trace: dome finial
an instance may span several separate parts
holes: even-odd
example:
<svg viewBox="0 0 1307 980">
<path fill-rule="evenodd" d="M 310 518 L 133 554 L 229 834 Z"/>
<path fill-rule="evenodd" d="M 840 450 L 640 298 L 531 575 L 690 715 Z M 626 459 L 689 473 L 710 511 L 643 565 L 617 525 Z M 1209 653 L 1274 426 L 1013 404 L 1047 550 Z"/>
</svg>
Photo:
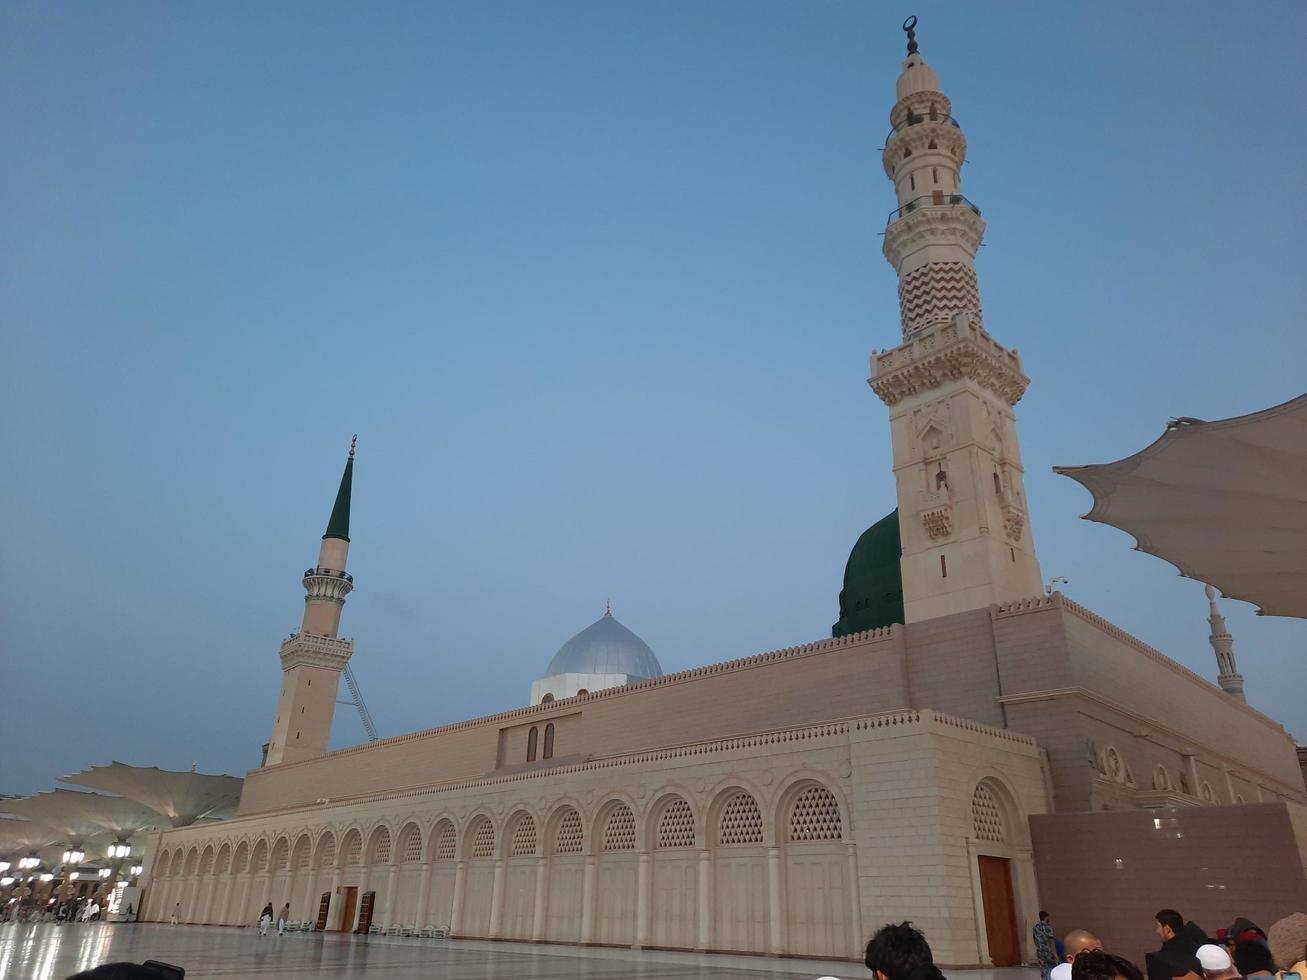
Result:
<svg viewBox="0 0 1307 980">
<path fill-rule="evenodd" d="M 918 46 L 915 34 L 915 29 L 918 19 L 916 15 L 911 15 L 902 23 L 902 29 L 907 33 L 907 51 L 910 56 L 918 52 Z"/>
<path fill-rule="evenodd" d="M 351 441 L 351 444 L 348 455 L 350 459 L 353 459 L 355 455 L 357 439 L 357 434 L 354 434 Z"/>
<path fill-rule="evenodd" d="M 606 599 L 606 604 L 605 617 L 611 617 L 611 599 Z"/>
</svg>

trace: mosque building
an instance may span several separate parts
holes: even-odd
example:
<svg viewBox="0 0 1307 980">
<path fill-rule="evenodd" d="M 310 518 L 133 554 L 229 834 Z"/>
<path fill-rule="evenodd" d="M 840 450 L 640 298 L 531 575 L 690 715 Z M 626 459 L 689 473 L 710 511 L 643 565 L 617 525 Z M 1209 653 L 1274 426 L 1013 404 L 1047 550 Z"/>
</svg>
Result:
<svg viewBox="0 0 1307 980">
<path fill-rule="evenodd" d="M 1307 799 L 1293 741 L 1282 727 L 1244 702 L 1228 633 L 1213 600 L 1210 618 L 1222 685 L 1216 686 L 1056 591 L 1046 595 L 1030 525 L 1014 407 L 1029 384 L 1018 355 L 989 334 L 974 263 L 986 224 L 960 185 L 967 137 L 911 30 L 892 105 L 882 164 L 897 196 L 882 248 L 898 274 L 901 333 L 895 346 L 872 354 L 869 385 L 889 411 L 897 508 L 863 533 L 850 553 L 830 638 L 665 675 L 653 651 L 609 612 L 565 643 L 532 686 L 526 707 L 329 752 L 328 744 L 339 684 L 354 647 L 338 630 L 354 582 L 347 569 L 354 448 L 306 587 L 303 627 L 280 645 L 283 684 L 264 766 L 247 773 L 234 819 L 162 831 L 147 869 L 146 918 L 218 924 L 249 924 L 267 901 L 323 928 L 537 941 L 850 958 L 881 923 L 911 919 L 926 931 L 941 965 L 1031 962 L 1030 927 L 1043 903 L 1101 902 L 1101 933 L 1113 939 L 1113 888 L 1142 886 L 1163 836 L 1181 876 L 1190 844 L 1205 847 L 1203 866 L 1256 922 L 1284 915 L 1265 903 L 1301 899 Z M 1073 896 L 1057 891 L 1059 873 L 1084 866 Z M 1256 854 L 1228 831 L 1256 826 Z"/>
</svg>

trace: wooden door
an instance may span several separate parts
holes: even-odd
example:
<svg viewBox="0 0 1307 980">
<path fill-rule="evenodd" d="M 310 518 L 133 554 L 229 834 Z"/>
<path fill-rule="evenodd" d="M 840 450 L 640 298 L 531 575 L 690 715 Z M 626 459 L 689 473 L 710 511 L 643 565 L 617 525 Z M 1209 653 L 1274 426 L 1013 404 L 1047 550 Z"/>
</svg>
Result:
<svg viewBox="0 0 1307 980">
<path fill-rule="evenodd" d="M 352 930 L 356 908 L 358 887 L 342 887 L 342 907 L 337 931 L 347 932 Z"/>
<path fill-rule="evenodd" d="M 981 855 L 978 857 L 984 919 L 990 957 L 994 965 L 1000 967 L 1019 965 L 1021 961 L 1020 939 L 1018 930 L 1009 859 Z"/>
</svg>

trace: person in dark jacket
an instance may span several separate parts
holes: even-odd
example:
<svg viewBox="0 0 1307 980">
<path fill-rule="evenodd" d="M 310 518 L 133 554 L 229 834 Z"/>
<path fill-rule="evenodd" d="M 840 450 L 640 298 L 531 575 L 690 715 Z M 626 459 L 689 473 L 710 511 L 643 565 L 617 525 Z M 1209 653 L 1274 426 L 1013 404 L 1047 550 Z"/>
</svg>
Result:
<svg viewBox="0 0 1307 980">
<path fill-rule="evenodd" d="M 1171 980 L 1193 974 L 1195 978 L 1201 978 L 1201 967 L 1195 954 L 1200 942 L 1196 942 L 1196 933 L 1187 929 L 1184 918 L 1175 909 L 1163 909 L 1155 914 L 1155 931 L 1162 943 L 1160 950 L 1146 955 L 1145 968 L 1148 980 Z"/>
<path fill-rule="evenodd" d="M 944 974 L 934 965 L 932 952 L 922 932 L 906 921 L 898 924 L 887 924 L 875 933 L 866 946 L 864 963 L 878 980 L 944 980 Z"/>
</svg>

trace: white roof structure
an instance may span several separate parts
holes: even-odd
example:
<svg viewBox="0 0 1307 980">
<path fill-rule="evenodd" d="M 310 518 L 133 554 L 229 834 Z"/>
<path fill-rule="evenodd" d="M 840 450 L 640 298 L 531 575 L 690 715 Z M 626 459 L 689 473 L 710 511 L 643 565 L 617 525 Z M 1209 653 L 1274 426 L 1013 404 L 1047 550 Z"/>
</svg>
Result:
<svg viewBox="0 0 1307 980">
<path fill-rule="evenodd" d="M 137 767 L 114 761 L 109 766 L 94 766 L 75 774 L 63 777 L 61 781 L 113 793 L 141 804 L 167 819 L 174 826 L 184 826 L 202 819 L 222 819 L 234 815 L 239 802 L 243 780 L 233 776 L 162 770 L 156 767 Z"/>
<path fill-rule="evenodd" d="M 1095 502 L 1085 519 L 1115 526 L 1135 537 L 1137 549 L 1167 560 L 1185 576 L 1216 586 L 1224 595 L 1257 604 L 1259 615 L 1307 617 L 1307 398 L 1305 394 L 1283 404 L 1248 415 L 1212 422 L 1189 418 L 1174 419 L 1157 441 L 1131 456 L 1112 463 L 1054 468 L 1055 472 L 1073 478 L 1090 490 Z"/>
<path fill-rule="evenodd" d="M 11 813 L 55 831 L 60 841 L 66 844 L 82 844 L 106 836 L 124 841 L 142 829 L 159 825 L 165 821 L 159 813 L 132 800 L 99 794 L 58 789 L 28 797 L 9 801 L 5 806 Z"/>
</svg>

